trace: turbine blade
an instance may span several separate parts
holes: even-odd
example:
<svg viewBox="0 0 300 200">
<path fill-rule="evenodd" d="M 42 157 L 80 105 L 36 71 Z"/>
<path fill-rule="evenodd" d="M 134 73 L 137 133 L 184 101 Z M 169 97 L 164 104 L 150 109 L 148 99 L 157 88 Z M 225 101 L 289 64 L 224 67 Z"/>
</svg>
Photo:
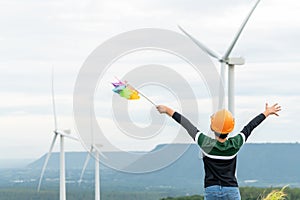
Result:
<svg viewBox="0 0 300 200">
<path fill-rule="evenodd" d="M 41 185 L 44 174 L 46 168 L 50 157 L 54 146 L 55 142 L 57 138 L 57 134 L 55 132 L 55 134 L 52 141 L 50 148 L 45 160 L 42 170 L 41 175 L 39 180 L 38 189 L 37 189 L 39 193 Z"/>
<path fill-rule="evenodd" d="M 207 47 L 191 35 L 185 31 L 182 27 L 178 25 L 178 28 L 187 36 L 198 46 L 204 51 L 211 56 L 219 60 L 220 61 L 222 60 L 221 56 L 217 53 Z"/>
<path fill-rule="evenodd" d="M 81 173 L 80 178 L 78 182 L 79 182 L 79 186 L 81 184 L 82 180 L 82 178 L 86 169 L 87 166 L 90 159 L 90 154 L 92 153 L 93 149 L 93 147 L 91 147 L 91 148 L 87 155 L 83 168 Z"/>
<path fill-rule="evenodd" d="M 99 153 L 103 158 L 107 159 L 107 158 L 100 150 Z"/>
<path fill-rule="evenodd" d="M 56 110 L 55 101 L 54 86 L 54 68 L 52 68 L 52 77 L 51 75 L 52 83 L 52 103 L 53 109 L 54 121 L 54 125 L 56 131 L 57 129 L 57 119 Z"/>
<path fill-rule="evenodd" d="M 243 22 L 239 30 L 235 36 L 232 42 L 229 47 L 225 53 L 223 57 L 223 60 L 226 60 L 229 56 L 233 49 L 243 30 L 252 14 L 260 1 L 261 0 L 257 0 L 256 2 L 247 16 Z"/>
<path fill-rule="evenodd" d="M 99 145 L 99 143 L 97 147 L 97 145 L 94 145 L 95 150 L 104 158 L 107 159 L 107 158 L 102 152 L 100 149 L 102 146 L 103 145 Z M 98 146 L 100 146 L 100 148 L 99 147 Z"/>
</svg>

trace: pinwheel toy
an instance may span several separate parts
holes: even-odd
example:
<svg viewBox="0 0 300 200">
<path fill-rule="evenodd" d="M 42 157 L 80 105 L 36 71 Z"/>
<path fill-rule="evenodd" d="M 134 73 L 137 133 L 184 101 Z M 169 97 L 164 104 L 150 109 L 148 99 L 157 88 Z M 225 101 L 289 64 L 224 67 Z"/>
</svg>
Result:
<svg viewBox="0 0 300 200">
<path fill-rule="evenodd" d="M 155 106 L 157 105 L 147 97 L 141 93 L 133 87 L 130 85 L 129 85 L 127 81 L 121 82 L 123 81 L 118 80 L 118 82 L 115 82 L 111 84 L 115 87 L 111 90 L 114 92 L 120 95 L 120 96 L 129 100 L 136 100 L 140 99 L 139 93 L 142 96 L 152 104 Z"/>
</svg>

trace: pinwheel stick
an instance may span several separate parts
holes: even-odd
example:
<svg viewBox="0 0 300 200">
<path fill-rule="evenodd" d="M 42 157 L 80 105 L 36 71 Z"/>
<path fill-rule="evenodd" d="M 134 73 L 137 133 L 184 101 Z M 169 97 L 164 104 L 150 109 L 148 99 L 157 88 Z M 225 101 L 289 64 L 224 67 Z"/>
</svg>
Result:
<svg viewBox="0 0 300 200">
<path fill-rule="evenodd" d="M 157 105 L 151 100 L 146 96 L 138 90 L 133 87 L 132 85 L 128 84 L 128 83 L 127 81 L 127 86 L 128 86 L 134 89 L 135 90 L 149 102 L 156 107 Z"/>
</svg>

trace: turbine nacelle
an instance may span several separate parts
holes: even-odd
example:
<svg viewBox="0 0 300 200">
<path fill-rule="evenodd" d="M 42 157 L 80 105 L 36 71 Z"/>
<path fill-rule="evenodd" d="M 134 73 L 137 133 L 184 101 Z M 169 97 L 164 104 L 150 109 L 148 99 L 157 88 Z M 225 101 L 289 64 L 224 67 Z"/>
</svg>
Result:
<svg viewBox="0 0 300 200">
<path fill-rule="evenodd" d="M 61 135 L 70 135 L 71 131 L 70 129 L 63 130 L 57 129 L 53 131 L 55 132 L 54 133 Z"/>
<path fill-rule="evenodd" d="M 58 135 L 72 139 L 77 141 L 78 139 L 78 138 L 71 135 L 69 134 L 71 134 L 71 130 L 69 129 L 65 129 L 67 130 L 54 130 L 54 133 Z"/>
<path fill-rule="evenodd" d="M 231 66 L 238 65 L 244 65 L 245 63 L 245 59 L 242 57 L 233 57 L 229 58 L 225 59 L 225 60 L 224 62 L 229 65 Z"/>
</svg>

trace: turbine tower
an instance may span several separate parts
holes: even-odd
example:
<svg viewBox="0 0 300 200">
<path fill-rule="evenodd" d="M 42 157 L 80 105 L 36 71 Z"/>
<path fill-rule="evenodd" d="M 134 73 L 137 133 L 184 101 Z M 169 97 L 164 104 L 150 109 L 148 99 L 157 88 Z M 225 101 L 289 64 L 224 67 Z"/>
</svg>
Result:
<svg viewBox="0 0 300 200">
<path fill-rule="evenodd" d="M 187 36 L 198 46 L 209 55 L 214 58 L 218 60 L 221 64 L 221 78 L 219 90 L 220 89 L 221 91 L 225 76 L 225 70 L 226 64 L 228 67 L 228 108 L 232 113 L 234 115 L 235 100 L 234 97 L 234 66 L 237 65 L 242 65 L 245 63 L 245 59 L 241 57 L 229 57 L 236 43 L 240 36 L 250 17 L 254 11 L 260 1 L 261 0 L 257 0 L 256 2 L 243 22 L 240 28 L 236 34 L 233 40 L 223 56 L 210 49 L 184 30 L 183 28 L 178 25 L 178 28 Z M 223 100 L 220 94 L 219 99 L 219 107 L 220 109 L 223 105 Z"/>
<path fill-rule="evenodd" d="M 79 140 L 75 137 L 70 135 L 70 130 L 60 130 L 58 129 L 57 120 L 54 90 L 54 72 L 52 68 L 52 102 L 54 121 L 54 128 L 53 132 L 54 134 L 52 142 L 44 163 L 39 181 L 38 187 L 38 191 L 39 193 L 44 174 L 46 168 L 53 149 L 55 143 L 58 136 L 60 137 L 60 200 L 66 200 L 66 194 L 65 175 L 65 161 L 64 142 L 64 138 L 66 137 L 77 141 Z"/>
<path fill-rule="evenodd" d="M 81 174 L 80 178 L 78 182 L 81 184 L 83 176 L 90 159 L 90 154 L 91 156 L 94 152 L 95 166 L 95 200 L 100 200 L 100 162 L 99 158 L 100 155 L 105 158 L 107 157 L 102 153 L 100 149 L 103 145 L 99 144 L 95 144 L 94 139 L 93 127 L 92 114 L 92 104 L 90 107 L 90 122 L 91 140 L 91 145 L 90 150 L 87 155 Z"/>
</svg>

